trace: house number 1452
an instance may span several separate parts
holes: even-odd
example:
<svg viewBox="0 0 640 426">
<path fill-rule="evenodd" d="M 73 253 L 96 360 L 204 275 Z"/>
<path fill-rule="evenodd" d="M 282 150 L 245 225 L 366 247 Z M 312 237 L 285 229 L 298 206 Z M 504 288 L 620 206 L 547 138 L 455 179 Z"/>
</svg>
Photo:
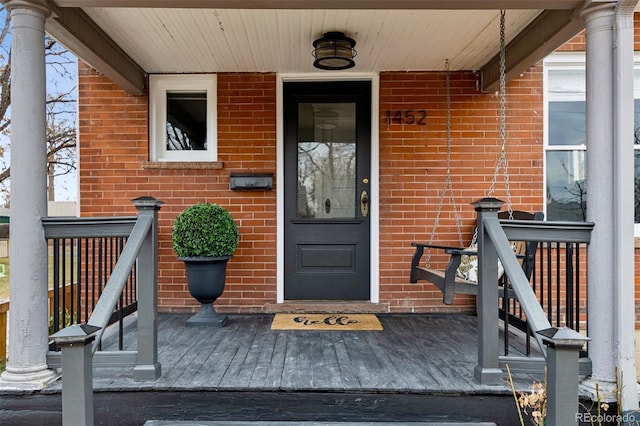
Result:
<svg viewBox="0 0 640 426">
<path fill-rule="evenodd" d="M 388 110 L 387 109 L 386 114 L 387 125 L 396 124 L 419 125 L 426 125 L 426 118 L 427 114 L 426 110 L 398 110 L 394 111 Z"/>
</svg>

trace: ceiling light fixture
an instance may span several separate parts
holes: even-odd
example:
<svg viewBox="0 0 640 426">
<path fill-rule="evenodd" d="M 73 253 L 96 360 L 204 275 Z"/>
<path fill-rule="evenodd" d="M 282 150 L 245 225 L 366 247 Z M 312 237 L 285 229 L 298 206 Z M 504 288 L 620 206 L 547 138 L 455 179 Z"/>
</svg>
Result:
<svg viewBox="0 0 640 426">
<path fill-rule="evenodd" d="M 354 48 L 356 43 L 354 39 L 347 37 L 341 32 L 325 32 L 323 36 L 313 42 L 314 49 L 312 53 L 315 58 L 313 65 L 317 68 L 327 70 L 342 70 L 351 68 L 355 66 L 354 58 L 357 53 Z"/>
</svg>

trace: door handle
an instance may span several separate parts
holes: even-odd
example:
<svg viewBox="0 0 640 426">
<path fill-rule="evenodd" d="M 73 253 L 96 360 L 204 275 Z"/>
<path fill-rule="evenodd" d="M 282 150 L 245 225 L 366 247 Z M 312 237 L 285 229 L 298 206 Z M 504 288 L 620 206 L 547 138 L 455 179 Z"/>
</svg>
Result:
<svg viewBox="0 0 640 426">
<path fill-rule="evenodd" d="M 368 194 L 366 190 L 363 190 L 360 197 L 360 205 L 362 217 L 366 218 L 368 216 L 369 208 L 369 198 Z"/>
</svg>

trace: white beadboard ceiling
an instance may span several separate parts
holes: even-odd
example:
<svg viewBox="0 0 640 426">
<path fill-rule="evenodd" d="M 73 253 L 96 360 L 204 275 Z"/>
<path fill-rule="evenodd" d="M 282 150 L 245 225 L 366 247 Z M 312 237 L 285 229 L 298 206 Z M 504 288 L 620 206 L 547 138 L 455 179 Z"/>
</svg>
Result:
<svg viewBox="0 0 640 426">
<path fill-rule="evenodd" d="M 355 72 L 374 72 L 396 70 L 444 70 L 447 58 L 453 70 L 477 70 L 499 52 L 499 10 L 363 10 L 203 9 L 111 8 L 92 7 L 83 9 L 146 73 L 239 72 L 262 72 L 303 73 L 317 71 L 312 65 L 312 42 L 326 31 L 341 31 L 355 39 L 357 52 Z M 509 10 L 506 14 L 506 38 L 507 42 L 531 22 L 542 10 Z"/>
</svg>

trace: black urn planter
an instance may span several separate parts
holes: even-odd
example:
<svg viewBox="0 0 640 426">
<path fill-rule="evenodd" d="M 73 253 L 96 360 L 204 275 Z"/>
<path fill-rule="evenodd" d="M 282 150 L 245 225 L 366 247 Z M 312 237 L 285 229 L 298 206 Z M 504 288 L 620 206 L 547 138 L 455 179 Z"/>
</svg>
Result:
<svg viewBox="0 0 640 426">
<path fill-rule="evenodd" d="M 213 304 L 223 293 L 225 284 L 227 263 L 231 256 L 226 256 L 222 257 L 180 257 L 179 259 L 185 262 L 188 288 L 191 296 L 201 303 L 200 311 L 186 321 L 186 327 L 201 326 L 206 326 L 223 327 L 227 320 L 227 315 L 220 314 L 215 311 Z"/>
</svg>

